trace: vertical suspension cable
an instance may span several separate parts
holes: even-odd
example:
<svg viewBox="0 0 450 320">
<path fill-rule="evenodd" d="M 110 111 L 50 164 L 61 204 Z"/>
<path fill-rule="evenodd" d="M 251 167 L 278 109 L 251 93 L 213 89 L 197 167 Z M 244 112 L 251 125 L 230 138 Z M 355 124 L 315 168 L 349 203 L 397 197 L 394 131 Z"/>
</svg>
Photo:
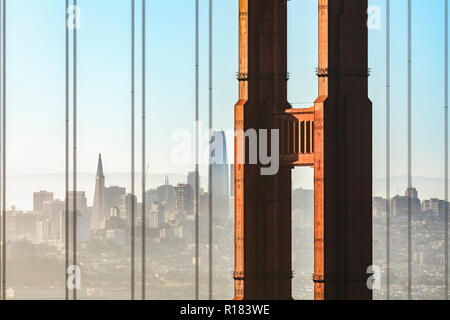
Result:
<svg viewBox="0 0 450 320">
<path fill-rule="evenodd" d="M 411 0 L 408 0 L 408 186 L 409 190 L 408 199 L 408 300 L 412 300 L 412 195 L 413 197 L 412 190 L 412 89 L 411 91 L 412 85 L 412 34 L 411 11 Z"/>
<path fill-rule="evenodd" d="M 194 202 L 195 220 L 195 299 L 199 301 L 199 202 L 199 149 L 198 145 L 199 141 L 199 1 L 197 0 L 195 2 L 195 198 Z"/>
<path fill-rule="evenodd" d="M 64 217 L 65 239 L 65 300 L 69 300 L 69 288 L 67 282 L 69 278 L 68 272 L 69 268 L 69 30 L 68 26 L 69 12 L 69 0 L 66 0 L 65 5 L 65 74 L 65 213 Z"/>
<path fill-rule="evenodd" d="M 386 300 L 390 300 L 390 283 L 391 261 L 390 252 L 391 236 L 390 232 L 391 224 L 391 212 L 390 177 L 390 168 L 391 164 L 390 145 L 390 107 L 391 100 L 390 95 L 390 0 L 386 0 Z"/>
<path fill-rule="evenodd" d="M 212 155 L 211 151 L 213 135 L 213 0 L 209 0 L 209 123 L 210 143 L 209 158 L 210 156 L 209 165 L 209 179 L 208 183 L 209 191 L 208 189 L 209 197 L 209 300 L 213 300 L 213 222 L 213 188 L 212 184 L 213 180 L 212 163 Z"/>
<path fill-rule="evenodd" d="M 3 214 L 1 214 L 0 221 L 0 300 L 4 300 L 3 293 L 3 264 L 5 260 L 4 261 L 3 250 L 4 243 L 3 240 Z M 0 1 L 0 40 L 3 33 L 2 30 L 3 30 L 2 23 L 1 24 L 3 10 L 2 8 L 2 4 Z M 0 41 L 0 57 L 1 57 L 4 51 L 2 41 Z M 3 66 L 0 62 L 0 74 L 4 73 L 3 72 Z M 0 96 L 2 96 L 3 92 L 3 88 L 0 84 Z M 2 151 L 2 147 L 0 144 L 0 154 Z M 0 83 L 2 83 L 2 78 L 0 75 Z M 0 182 L 0 190 L 2 189 L 2 185 Z M 1 165 L 1 158 L 0 160 L 0 167 Z M 1 117 L 1 111 L 0 113 L 0 119 Z M 0 198 L 0 204 L 1 202 L 1 196 Z M 1 130 L 0 132 L 0 137 L 1 135 Z"/>
<path fill-rule="evenodd" d="M 2 141 L 3 157 L 2 180 L 3 185 L 2 192 L 2 209 L 3 213 L 2 234 L 2 239 L 3 245 L 2 249 L 3 253 L 2 282 L 3 300 L 6 300 L 6 0 L 3 0 L 3 31 L 2 29 L 3 37 L 3 56 L 2 65 L 3 63 L 2 72 L 2 82 L 3 100 L 2 98 L 3 106 L 2 111 L 3 115 L 2 122 Z"/>
<path fill-rule="evenodd" d="M 74 1 L 75 23 L 73 31 L 73 265 L 76 269 L 77 265 L 77 37 L 78 19 L 77 0 L 72 0 Z M 73 294 L 73 300 L 77 300 L 77 289 L 74 285 Z"/>
<path fill-rule="evenodd" d="M 449 150 L 448 123 L 448 99 L 449 101 L 448 92 L 449 87 L 448 68 L 448 6 L 448 0 L 445 0 L 445 62 L 445 87 L 444 85 L 445 93 L 445 204 L 444 202 L 445 210 L 445 228 L 444 232 L 445 236 L 445 242 L 444 246 L 445 250 L 445 290 L 444 294 L 445 300 L 448 300 L 448 259 L 448 236 L 449 238 L 448 229 L 448 213 L 449 209 L 448 202 L 449 198 L 448 194 L 449 190 L 448 179 L 448 169 L 449 171 L 448 163 L 449 159 L 448 154 Z"/>
<path fill-rule="evenodd" d="M 132 196 L 131 203 L 131 220 L 130 224 L 131 232 L 131 300 L 135 300 L 135 200 L 134 202 L 135 196 L 135 0 L 131 0 L 131 192 Z"/>
<path fill-rule="evenodd" d="M 146 185 L 146 1 L 142 0 L 142 300 L 146 300 L 146 229 L 146 217 L 145 213 L 146 209 L 145 193 Z"/>
</svg>

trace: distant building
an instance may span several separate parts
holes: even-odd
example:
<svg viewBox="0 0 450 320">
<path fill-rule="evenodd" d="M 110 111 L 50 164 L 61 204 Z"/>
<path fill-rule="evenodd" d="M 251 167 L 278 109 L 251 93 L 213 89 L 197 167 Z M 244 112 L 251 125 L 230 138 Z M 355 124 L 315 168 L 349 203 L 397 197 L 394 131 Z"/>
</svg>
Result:
<svg viewBox="0 0 450 320">
<path fill-rule="evenodd" d="M 7 210 L 6 217 L 6 232 L 7 240 L 14 240 L 18 238 L 17 234 L 16 233 L 16 217 L 19 212 L 16 208 L 15 206 L 11 206 L 11 210 Z"/>
<path fill-rule="evenodd" d="M 292 209 L 294 213 L 292 217 L 294 226 L 298 226 L 312 224 L 314 220 L 314 191 L 301 188 L 292 190 Z"/>
<path fill-rule="evenodd" d="M 201 187 L 200 179 L 200 175 L 194 171 L 195 172 L 189 172 L 187 178 L 187 184 L 191 185 L 195 193 L 196 187 L 196 181 L 198 179 L 199 184 L 198 189 L 199 191 Z M 197 177 L 197 179 L 195 178 Z"/>
<path fill-rule="evenodd" d="M 37 192 L 33 193 L 33 211 L 36 212 L 42 212 L 43 208 L 43 203 L 47 201 L 52 201 L 53 199 L 53 193 L 51 192 L 43 191 L 39 191 L 41 192 Z"/>
<path fill-rule="evenodd" d="M 227 148 L 225 134 L 223 131 L 217 131 L 213 133 L 211 146 L 212 170 L 212 177 L 213 195 L 226 197 L 229 198 L 229 168 L 227 158 Z"/>
<path fill-rule="evenodd" d="M 133 205 L 134 203 L 134 212 L 136 219 L 139 215 L 140 211 L 138 207 L 136 195 L 129 194 L 125 194 L 120 197 L 120 202 L 119 207 L 120 217 L 126 221 L 128 225 L 131 225 L 132 213 Z"/>
<path fill-rule="evenodd" d="M 43 209 L 42 211 L 44 218 L 50 220 L 54 225 L 54 230 L 55 239 L 59 237 L 60 230 L 59 225 L 59 218 L 61 214 L 65 212 L 65 201 L 57 200 L 53 200 L 51 201 L 47 201 L 43 203 Z"/>
<path fill-rule="evenodd" d="M 391 199 L 391 204 L 392 216 L 396 217 L 410 214 L 409 213 L 409 204 L 411 200 L 411 211 L 412 215 L 418 215 L 421 211 L 421 205 L 416 188 L 406 189 L 405 196 L 400 196 L 398 195 Z"/>
<path fill-rule="evenodd" d="M 89 217 L 78 212 L 77 217 L 77 243 L 85 242 L 89 240 L 89 229 L 90 221 Z M 60 216 L 59 222 L 60 234 L 59 238 L 60 242 L 65 243 L 65 214 L 63 211 Z M 69 229 L 69 235 L 72 236 L 73 224 L 73 212 L 69 212 L 69 221 L 68 225 Z"/>
<path fill-rule="evenodd" d="M 313 214 L 314 210 L 314 191 L 301 188 L 297 188 L 299 189 L 294 189 L 292 192 L 292 208 L 295 209 L 299 209 L 309 214 Z"/>
<path fill-rule="evenodd" d="M 127 224 L 126 220 L 121 218 L 120 215 L 120 209 L 117 207 L 113 207 L 115 208 L 111 208 L 110 215 L 104 218 L 104 219 L 101 224 L 101 229 L 107 229 L 105 230 L 116 229 L 120 229 L 124 230 L 127 228 Z"/>
<path fill-rule="evenodd" d="M 165 225 L 165 216 L 166 212 L 165 207 L 163 204 L 157 202 L 153 202 L 149 215 L 150 217 L 149 221 L 150 219 L 149 225 L 150 229 L 158 229 Z"/>
<path fill-rule="evenodd" d="M 158 190 L 156 189 L 150 189 L 146 191 L 145 195 L 145 199 L 147 204 L 152 204 L 154 202 L 158 202 Z"/>
<path fill-rule="evenodd" d="M 106 213 L 110 212 L 112 208 L 117 207 L 119 207 L 120 203 L 120 197 L 125 194 L 126 194 L 126 188 L 121 187 L 117 186 L 112 186 L 105 188 L 104 197 L 104 206 Z"/>
<path fill-rule="evenodd" d="M 176 195 L 175 188 L 174 186 L 169 184 L 169 180 L 166 176 L 166 181 L 164 185 L 158 187 L 157 190 L 157 199 L 156 201 L 166 205 L 166 209 L 171 211 L 175 209 L 176 205 Z"/>
<path fill-rule="evenodd" d="M 445 214 L 445 201 L 434 198 L 433 198 L 429 200 L 424 200 L 422 203 L 422 211 L 425 213 L 430 213 L 437 217 L 442 218 L 440 219 L 444 218 Z M 450 211 L 450 206 L 449 209 Z"/>
<path fill-rule="evenodd" d="M 94 202 L 91 216 L 90 221 L 90 230 L 96 230 L 100 228 L 100 224 L 107 214 L 105 203 L 105 177 L 103 171 L 103 167 L 101 154 L 99 155 L 98 164 L 96 178 L 94 198 Z"/>
<path fill-rule="evenodd" d="M 210 149 L 212 162 L 211 160 L 212 185 L 213 213 L 215 220 L 221 223 L 226 221 L 229 213 L 230 179 L 229 167 L 227 157 L 227 145 L 224 131 L 215 131 L 212 136 L 211 151 Z"/>
<path fill-rule="evenodd" d="M 76 209 L 79 214 L 87 216 L 88 212 L 87 205 L 87 201 L 86 192 L 84 191 L 77 191 L 76 194 Z M 73 191 L 69 191 L 68 202 L 69 200 L 69 211 L 73 213 L 74 197 L 74 193 Z"/>
<path fill-rule="evenodd" d="M 381 217 L 386 215 L 386 199 L 385 199 L 381 197 L 374 197 L 373 200 L 373 206 L 372 208 L 374 217 Z"/>
<path fill-rule="evenodd" d="M 188 215 L 192 215 L 194 212 L 194 192 L 192 186 L 188 184 L 179 184 L 175 187 L 176 197 L 176 210 L 180 212 L 184 212 Z"/>
<path fill-rule="evenodd" d="M 36 225 L 36 242 L 40 244 L 40 243 L 44 243 L 47 241 L 54 239 L 54 235 L 53 230 L 54 223 L 47 219 L 48 220 L 42 221 L 38 221 Z"/>
<path fill-rule="evenodd" d="M 90 231 L 94 230 L 101 229 L 104 224 L 105 218 L 109 217 L 112 208 L 121 208 L 121 199 L 126 193 L 126 188 L 115 186 L 105 187 L 105 178 L 104 174 L 102 158 L 100 153 L 98 160 L 96 179 L 95 186 L 94 201 L 90 218 Z"/>
<path fill-rule="evenodd" d="M 407 188 L 406 193 L 405 191 L 405 196 L 408 197 L 415 199 L 418 199 L 418 192 L 416 188 Z"/>
</svg>

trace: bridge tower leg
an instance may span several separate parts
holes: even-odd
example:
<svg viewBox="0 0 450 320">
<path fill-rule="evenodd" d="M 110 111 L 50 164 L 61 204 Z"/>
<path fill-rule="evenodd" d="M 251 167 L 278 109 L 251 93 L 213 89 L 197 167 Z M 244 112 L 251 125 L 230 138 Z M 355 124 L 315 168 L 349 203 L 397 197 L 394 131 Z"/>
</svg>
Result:
<svg viewBox="0 0 450 320">
<path fill-rule="evenodd" d="M 314 241 L 315 251 L 315 299 L 372 299 L 372 293 L 367 286 L 367 268 L 372 265 L 372 106 L 368 96 L 368 53 L 367 16 L 367 0 L 319 0 L 319 64 L 317 72 L 319 77 L 319 96 L 315 103 L 315 129 L 314 133 L 315 147 L 315 237 Z"/>
<path fill-rule="evenodd" d="M 291 166 L 281 167 L 277 174 L 270 176 L 261 175 L 261 164 L 250 164 L 248 142 L 244 137 L 236 137 L 235 159 L 245 156 L 245 164 L 236 163 L 235 170 L 235 299 L 291 299 L 292 268 L 291 263 Z M 235 130 L 256 130 L 259 136 L 259 130 L 277 128 L 277 115 L 290 107 L 287 101 L 287 9 L 286 0 L 239 0 L 239 101 L 235 107 Z M 247 155 L 242 147 L 247 143 Z"/>
</svg>

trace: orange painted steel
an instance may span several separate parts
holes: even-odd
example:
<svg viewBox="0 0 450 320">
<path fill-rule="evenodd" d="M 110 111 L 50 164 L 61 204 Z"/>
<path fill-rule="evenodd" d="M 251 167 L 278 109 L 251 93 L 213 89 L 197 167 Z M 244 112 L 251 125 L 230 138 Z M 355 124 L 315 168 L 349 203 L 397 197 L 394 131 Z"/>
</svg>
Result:
<svg viewBox="0 0 450 320">
<path fill-rule="evenodd" d="M 235 129 L 242 132 L 251 129 L 277 129 L 280 133 L 280 172 L 274 176 L 261 176 L 259 171 L 263 164 L 248 164 L 247 146 L 245 136 L 237 135 L 235 141 L 235 299 L 291 299 L 292 284 L 291 237 L 291 170 L 297 166 L 313 167 L 314 171 L 314 275 L 314 299 L 372 299 L 372 293 L 366 284 L 370 275 L 366 273 L 372 262 L 372 106 L 368 96 L 368 75 L 367 0 L 318 0 L 319 37 L 318 42 L 319 52 L 317 73 L 319 95 L 312 108 L 293 110 L 287 101 L 287 13 L 286 0 L 239 0 L 239 100 L 235 107 Z"/>
</svg>

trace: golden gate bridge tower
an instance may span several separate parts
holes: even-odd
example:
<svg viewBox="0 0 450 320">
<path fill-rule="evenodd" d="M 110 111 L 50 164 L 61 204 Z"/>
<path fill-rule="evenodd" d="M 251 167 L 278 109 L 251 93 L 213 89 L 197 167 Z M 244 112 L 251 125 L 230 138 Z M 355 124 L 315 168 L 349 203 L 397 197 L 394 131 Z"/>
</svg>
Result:
<svg viewBox="0 0 450 320">
<path fill-rule="evenodd" d="M 292 109 L 287 100 L 287 0 L 239 0 L 239 100 L 235 107 L 235 129 L 245 131 L 249 129 L 280 129 L 280 171 L 274 176 L 264 176 L 259 173 L 264 164 L 235 163 L 235 299 L 292 299 L 291 226 L 291 181 L 292 169 L 297 166 L 314 167 L 314 272 L 313 277 L 315 299 L 372 299 L 372 293 L 367 284 L 369 268 L 372 264 L 372 105 L 368 97 L 368 53 L 367 0 L 318 0 L 319 33 L 318 81 L 319 95 L 312 107 L 307 109 Z M 242 153 L 247 143 L 244 136 L 236 136 L 235 158 L 248 157 Z"/>
</svg>

